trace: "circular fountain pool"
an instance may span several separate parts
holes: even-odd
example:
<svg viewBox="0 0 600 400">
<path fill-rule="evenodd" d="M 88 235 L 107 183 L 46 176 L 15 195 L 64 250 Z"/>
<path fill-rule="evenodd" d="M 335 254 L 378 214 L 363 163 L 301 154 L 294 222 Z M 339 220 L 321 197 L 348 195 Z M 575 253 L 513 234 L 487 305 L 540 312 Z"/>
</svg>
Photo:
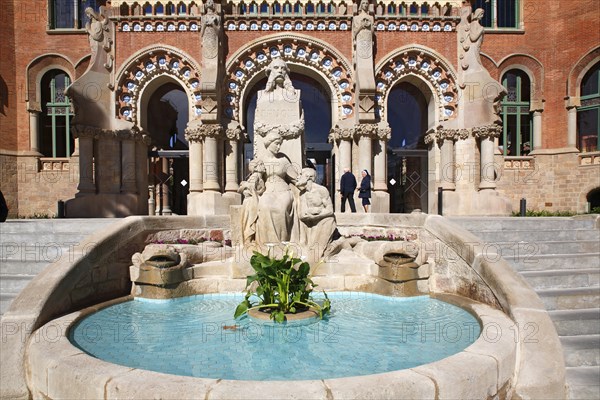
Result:
<svg viewBox="0 0 600 400">
<path fill-rule="evenodd" d="M 330 293 L 332 312 L 328 319 L 309 324 L 293 324 L 281 325 L 257 323 L 245 317 L 237 321 L 233 319 L 233 310 L 243 298 L 242 294 L 223 294 L 201 295 L 170 300 L 146 300 L 138 299 L 110 306 L 87 316 L 76 324 L 70 333 L 70 340 L 84 351 L 100 359 L 130 367 L 187 376 L 235 380 L 303 380 L 335 378 L 373 374 L 409 368 L 439 360 L 461 351 L 476 340 L 480 332 L 480 325 L 472 315 L 461 308 L 426 296 L 407 298 L 397 298 L 357 292 Z"/>
</svg>

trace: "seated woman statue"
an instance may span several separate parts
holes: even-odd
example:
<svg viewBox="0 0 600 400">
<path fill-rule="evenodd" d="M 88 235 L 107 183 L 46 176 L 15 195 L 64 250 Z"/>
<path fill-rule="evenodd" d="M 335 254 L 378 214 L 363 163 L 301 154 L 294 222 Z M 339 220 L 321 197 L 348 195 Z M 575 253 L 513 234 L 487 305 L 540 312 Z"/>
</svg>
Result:
<svg viewBox="0 0 600 400">
<path fill-rule="evenodd" d="M 265 169 L 265 190 L 258 200 L 256 230 L 256 243 L 261 246 L 271 243 L 289 242 L 297 239 L 297 224 L 295 223 L 294 202 L 295 195 L 292 191 L 290 184 L 295 185 L 297 177 L 297 172 L 286 155 L 279 152 L 283 137 L 275 130 L 268 133 L 264 138 L 265 151 L 262 159 Z"/>
</svg>

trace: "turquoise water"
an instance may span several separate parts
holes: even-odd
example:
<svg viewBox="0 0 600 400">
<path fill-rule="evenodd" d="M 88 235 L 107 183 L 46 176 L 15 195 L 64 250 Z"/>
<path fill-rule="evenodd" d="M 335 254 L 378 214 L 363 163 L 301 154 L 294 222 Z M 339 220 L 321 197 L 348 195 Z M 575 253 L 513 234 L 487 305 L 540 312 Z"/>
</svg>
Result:
<svg viewBox="0 0 600 400">
<path fill-rule="evenodd" d="M 480 326 L 473 316 L 459 307 L 425 296 L 406 298 L 387 297 L 368 293 L 342 292 L 328 294 L 332 302 L 332 312 L 329 319 L 306 325 L 276 326 L 258 323 L 244 317 L 237 321 L 238 329 L 225 331 L 222 327 L 237 324 L 232 316 L 236 306 L 243 298 L 243 294 L 224 294 L 202 295 L 170 300 L 153 300 L 137 299 L 111 306 L 84 318 L 70 332 L 71 342 L 92 356 L 120 365 L 179 375 L 237 380 L 300 380 L 323 379 L 373 374 L 414 367 L 441 359 L 461 351 L 476 340 L 480 332 Z"/>
</svg>

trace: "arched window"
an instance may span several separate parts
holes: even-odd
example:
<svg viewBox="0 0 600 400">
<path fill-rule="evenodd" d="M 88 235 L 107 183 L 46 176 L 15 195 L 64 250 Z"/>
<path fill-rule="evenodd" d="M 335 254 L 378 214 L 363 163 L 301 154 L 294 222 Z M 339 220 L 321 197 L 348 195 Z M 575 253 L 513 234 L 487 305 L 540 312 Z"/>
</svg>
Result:
<svg viewBox="0 0 600 400">
<path fill-rule="evenodd" d="M 83 29 L 87 20 L 85 13 L 85 9 L 91 7 L 97 12 L 100 6 L 105 5 L 106 1 L 104 0 L 83 0 L 79 1 L 67 0 L 49 0 L 49 12 L 51 29 Z"/>
<path fill-rule="evenodd" d="M 419 10 L 419 6 L 415 3 L 417 2 L 414 2 L 410 5 L 409 10 L 410 15 L 417 15 Z"/>
<path fill-rule="evenodd" d="M 283 13 L 286 14 L 290 14 L 292 12 L 292 8 L 290 3 L 289 2 L 285 2 L 283 8 Z"/>
<path fill-rule="evenodd" d="M 72 114 L 69 98 L 65 94 L 65 90 L 71 83 L 68 75 L 62 70 L 55 69 L 48 72 L 42 77 L 41 86 L 42 114 L 40 120 L 40 152 L 47 157 L 69 157 L 74 149 L 74 142 L 70 130 L 70 122 Z"/>
<path fill-rule="evenodd" d="M 390 15 L 395 15 L 396 13 L 396 6 L 392 3 L 390 3 L 387 8 L 387 14 Z"/>
<path fill-rule="evenodd" d="M 148 2 L 146 2 L 143 7 L 143 14 L 146 15 L 153 15 L 153 9 L 152 5 Z"/>
<path fill-rule="evenodd" d="M 158 15 L 163 15 L 164 13 L 164 7 L 160 2 L 155 5 L 155 14 Z"/>
<path fill-rule="evenodd" d="M 281 12 L 281 6 L 279 2 L 275 2 L 273 6 L 273 13 L 276 14 L 280 14 Z"/>
<path fill-rule="evenodd" d="M 128 16 L 130 11 L 127 3 L 122 3 L 124 4 L 121 4 L 119 13 L 120 13 L 121 16 Z"/>
<path fill-rule="evenodd" d="M 266 1 L 262 3 L 261 4 L 260 9 L 260 13 L 263 14 L 269 14 L 269 6 Z"/>
<path fill-rule="evenodd" d="M 579 149 L 584 152 L 597 151 L 600 147 L 600 62 L 592 67 L 586 74 L 582 80 L 580 94 L 581 105 L 577 110 L 577 129 L 579 140 Z"/>
<path fill-rule="evenodd" d="M 178 4 L 177 13 L 181 15 L 182 14 L 186 14 L 186 5 L 182 2 L 181 2 Z"/>
<path fill-rule="evenodd" d="M 311 2 L 309 2 L 306 6 L 306 14 L 314 14 L 315 12 L 315 7 L 313 3 Z"/>
<path fill-rule="evenodd" d="M 301 4 L 298 2 L 297 1 L 294 5 L 294 14 L 300 14 L 301 12 Z"/>
<path fill-rule="evenodd" d="M 520 17 L 519 14 L 519 0 L 476 0 L 473 4 L 473 9 L 482 8 L 485 12 L 481 23 L 484 27 L 495 28 L 519 28 Z"/>
<path fill-rule="evenodd" d="M 502 102 L 503 135 L 498 141 L 504 156 L 521 156 L 528 155 L 532 148 L 532 117 L 530 113 L 530 80 L 528 76 L 524 71 L 514 69 L 505 73 L 502 79 L 502 83 L 508 93 Z"/>
</svg>

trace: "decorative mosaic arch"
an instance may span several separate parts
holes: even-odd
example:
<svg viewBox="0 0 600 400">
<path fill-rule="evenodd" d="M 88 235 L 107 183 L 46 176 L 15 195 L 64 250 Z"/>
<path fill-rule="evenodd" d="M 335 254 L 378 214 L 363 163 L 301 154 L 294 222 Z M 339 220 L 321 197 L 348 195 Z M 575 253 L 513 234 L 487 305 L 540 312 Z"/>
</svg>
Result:
<svg viewBox="0 0 600 400">
<path fill-rule="evenodd" d="M 139 103 L 139 97 L 146 85 L 158 76 L 169 76 L 174 77 L 184 85 L 195 114 L 190 120 L 200 116 L 201 110 L 201 101 L 200 68 L 191 58 L 180 51 L 166 46 L 146 48 L 126 61 L 117 78 L 116 97 L 116 117 L 122 119 L 139 124 L 137 107 Z"/>
<path fill-rule="evenodd" d="M 390 91 L 400 79 L 408 75 L 413 75 L 425 80 L 435 89 L 434 95 L 439 99 L 438 104 L 440 121 L 455 119 L 457 115 L 457 104 L 459 98 L 456 75 L 446 61 L 432 51 L 419 47 L 411 47 L 398 50 L 378 64 L 376 68 L 377 100 L 380 115 L 387 119 L 386 111 L 387 97 Z"/>
<path fill-rule="evenodd" d="M 332 94 L 332 100 L 337 106 L 339 120 L 352 117 L 354 113 L 354 83 L 350 66 L 344 57 L 321 41 L 303 36 L 288 34 L 263 38 L 241 49 L 233 55 L 227 63 L 224 93 L 225 115 L 230 119 L 240 121 L 240 111 L 242 106 L 243 94 L 247 86 L 259 73 L 263 73 L 273 58 L 280 57 L 289 64 L 303 66 L 315 71 L 328 80 Z"/>
</svg>

